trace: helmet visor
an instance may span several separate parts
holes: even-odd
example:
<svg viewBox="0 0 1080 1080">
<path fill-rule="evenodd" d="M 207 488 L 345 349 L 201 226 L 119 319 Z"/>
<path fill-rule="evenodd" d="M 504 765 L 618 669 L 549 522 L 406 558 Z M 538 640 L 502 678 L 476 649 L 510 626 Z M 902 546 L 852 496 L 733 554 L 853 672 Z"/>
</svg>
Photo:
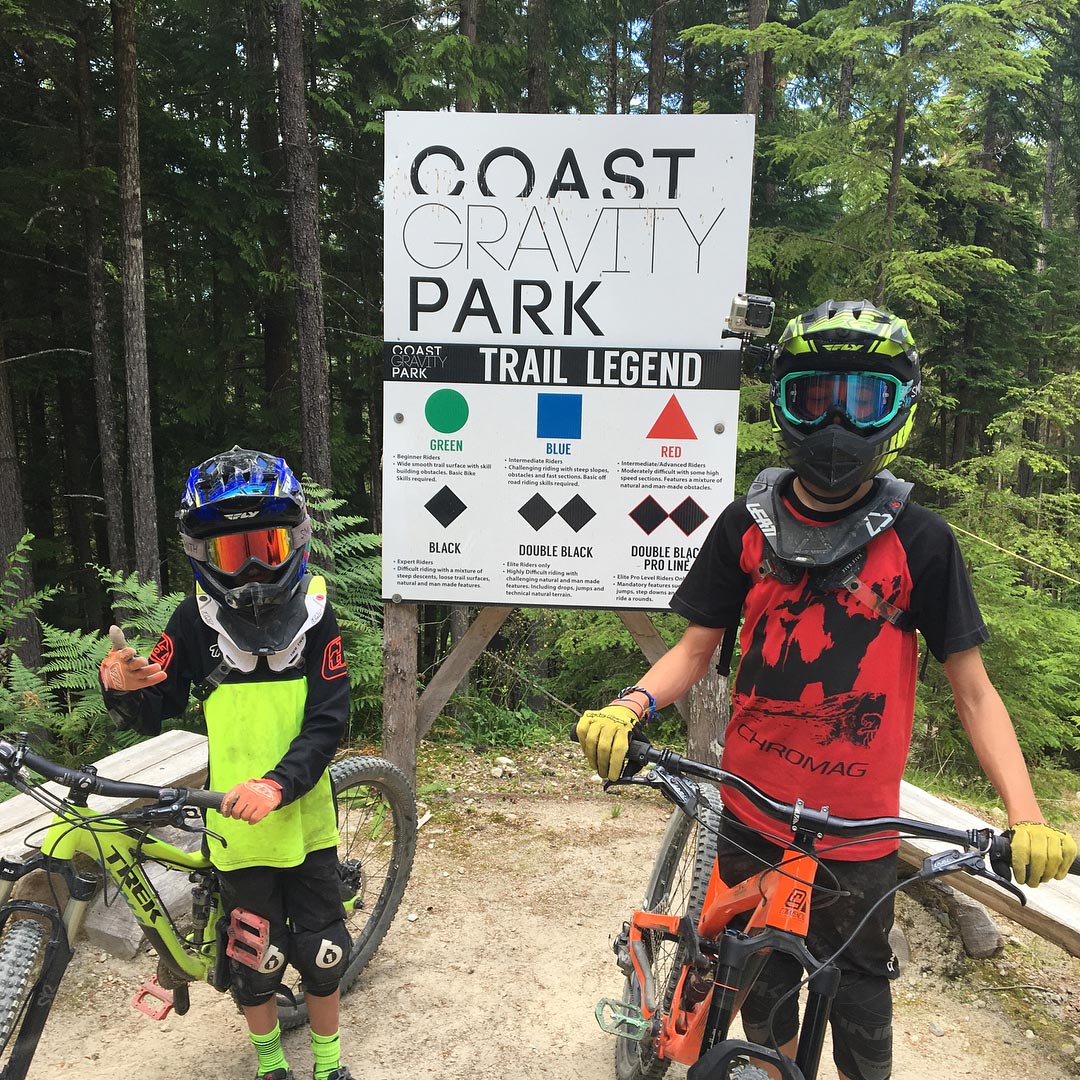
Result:
<svg viewBox="0 0 1080 1080">
<path fill-rule="evenodd" d="M 779 406 L 788 421 L 797 426 L 812 426 L 833 417 L 839 417 L 858 429 L 882 427 L 892 421 L 908 399 L 912 383 L 903 383 L 893 375 L 871 372 L 831 372 L 812 371 L 791 373 L 781 378 L 779 388 Z"/>
<path fill-rule="evenodd" d="M 277 527 L 207 538 L 207 560 L 211 566 L 226 574 L 237 574 L 252 558 L 270 569 L 279 566 L 286 561 L 294 549 L 291 528 Z"/>
</svg>

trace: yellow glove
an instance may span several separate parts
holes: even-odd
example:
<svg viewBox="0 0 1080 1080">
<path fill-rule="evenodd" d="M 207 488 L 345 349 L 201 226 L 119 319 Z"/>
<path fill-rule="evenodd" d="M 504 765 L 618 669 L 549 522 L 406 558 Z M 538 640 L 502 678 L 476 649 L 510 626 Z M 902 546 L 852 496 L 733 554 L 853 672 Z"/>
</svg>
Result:
<svg viewBox="0 0 1080 1080">
<path fill-rule="evenodd" d="M 123 632 L 117 625 L 111 625 L 109 632 L 112 648 L 101 663 L 100 676 L 102 683 L 107 690 L 126 692 L 142 689 L 160 682 L 167 678 L 167 674 L 159 664 L 149 662 L 146 658 L 137 656 L 134 649 L 127 645 Z"/>
<path fill-rule="evenodd" d="M 1011 845 L 1013 874 L 1017 882 L 1035 887 L 1052 879 L 1063 880 L 1077 855 L 1077 844 L 1068 834 L 1042 823 L 1030 822 L 1021 822 L 1014 825 Z"/>
<path fill-rule="evenodd" d="M 581 715 L 576 730 L 577 738 L 590 765 L 602 778 L 613 781 L 618 779 L 623 767 L 632 731 L 642 720 L 629 706 L 611 704 L 600 710 L 587 711 Z"/>
</svg>

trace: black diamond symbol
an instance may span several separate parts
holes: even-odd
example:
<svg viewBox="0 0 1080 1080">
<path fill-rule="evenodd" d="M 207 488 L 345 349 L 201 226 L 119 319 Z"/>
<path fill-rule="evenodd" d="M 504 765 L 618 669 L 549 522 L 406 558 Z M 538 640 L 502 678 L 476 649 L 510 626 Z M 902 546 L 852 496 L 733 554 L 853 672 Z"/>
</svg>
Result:
<svg viewBox="0 0 1080 1080">
<path fill-rule="evenodd" d="M 709 516 L 692 498 L 688 497 L 670 513 L 670 518 L 680 529 L 687 536 L 693 533 Z"/>
<path fill-rule="evenodd" d="M 576 534 L 597 514 L 579 495 L 575 495 L 558 513 Z"/>
<path fill-rule="evenodd" d="M 552 506 L 538 493 L 519 509 L 519 513 L 534 530 L 538 531 L 553 517 L 556 512 Z"/>
<path fill-rule="evenodd" d="M 666 519 L 667 514 L 651 495 L 649 496 L 630 512 L 629 516 L 646 534 L 650 534 Z"/>
<path fill-rule="evenodd" d="M 449 526 L 467 507 L 449 487 L 445 486 L 425 504 L 425 508 L 445 527 Z"/>
</svg>

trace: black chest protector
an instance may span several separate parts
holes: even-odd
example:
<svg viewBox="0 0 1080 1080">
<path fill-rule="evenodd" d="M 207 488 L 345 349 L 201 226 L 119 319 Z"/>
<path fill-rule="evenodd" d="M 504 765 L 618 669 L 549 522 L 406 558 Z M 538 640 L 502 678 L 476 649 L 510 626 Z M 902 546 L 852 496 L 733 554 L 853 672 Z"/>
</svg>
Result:
<svg viewBox="0 0 1080 1080">
<path fill-rule="evenodd" d="M 750 486 L 746 499 L 747 509 L 764 536 L 765 548 L 757 579 L 771 576 L 787 584 L 794 584 L 807 574 L 810 587 L 819 592 L 847 589 L 854 599 L 883 619 L 903 630 L 914 629 L 914 621 L 909 613 L 894 605 L 857 576 L 865 561 L 867 543 L 893 526 L 908 501 L 913 485 L 897 479 L 887 470 L 878 473 L 873 497 L 855 513 L 827 524 L 813 525 L 799 520 L 779 495 L 792 470 L 772 467 L 761 472 Z"/>
</svg>

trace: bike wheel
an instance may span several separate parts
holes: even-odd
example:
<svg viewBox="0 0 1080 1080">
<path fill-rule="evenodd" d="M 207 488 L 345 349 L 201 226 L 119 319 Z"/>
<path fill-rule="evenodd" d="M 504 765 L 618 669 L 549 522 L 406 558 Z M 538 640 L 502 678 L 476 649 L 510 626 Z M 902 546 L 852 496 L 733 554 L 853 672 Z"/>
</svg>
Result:
<svg viewBox="0 0 1080 1080">
<path fill-rule="evenodd" d="M 331 766 L 330 773 L 338 814 L 339 838 L 339 867 L 346 906 L 346 925 L 352 942 L 345 972 L 340 983 L 341 992 L 347 991 L 377 949 L 388 930 L 400 904 L 412 867 L 417 839 L 417 815 L 412 787 L 404 773 L 390 762 L 374 757 L 347 758 Z M 307 1021 L 307 1008 L 300 986 L 289 987 L 296 1000 L 294 1004 L 279 998 L 279 1018 L 283 1029 L 295 1027 Z"/>
<path fill-rule="evenodd" d="M 677 808 L 668 823 L 646 892 L 643 909 L 651 912 L 684 915 L 696 920 L 701 912 L 716 852 L 721 806 L 719 794 L 714 787 L 699 783 L 697 805 L 693 819 Z M 646 933 L 643 937 L 657 997 L 664 1012 L 669 1007 L 684 960 L 684 947 L 657 934 Z M 657 1057 L 652 1041 L 639 1042 L 620 1036 L 616 1039 L 615 1062 L 617 1080 L 661 1080 L 671 1062 Z M 641 988 L 636 974 L 626 978 L 622 1001 L 635 1006 L 641 1005 Z"/>
<path fill-rule="evenodd" d="M 42 924 L 32 919 L 15 917 L 8 922 L 0 944 L 0 1055 L 4 1054 L 12 1035 L 25 1008 L 39 970 L 49 938 L 49 933 Z"/>
</svg>

